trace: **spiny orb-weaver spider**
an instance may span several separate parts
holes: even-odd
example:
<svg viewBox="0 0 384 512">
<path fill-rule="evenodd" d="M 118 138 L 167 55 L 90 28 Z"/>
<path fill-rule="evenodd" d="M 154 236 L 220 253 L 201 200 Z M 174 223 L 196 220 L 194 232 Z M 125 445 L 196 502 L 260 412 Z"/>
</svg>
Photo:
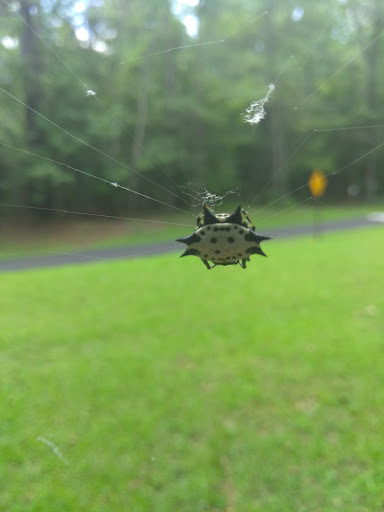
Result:
<svg viewBox="0 0 384 512">
<path fill-rule="evenodd" d="M 187 248 L 181 257 L 192 255 L 199 257 L 207 268 L 210 269 L 218 265 L 226 266 L 239 264 L 242 268 L 246 269 L 246 262 L 250 260 L 250 255 L 255 254 L 266 256 L 260 247 L 262 241 L 270 239 L 270 237 L 257 234 L 254 226 L 249 217 L 247 212 L 239 206 L 234 213 L 230 214 L 224 213 L 214 214 L 204 205 L 204 210 L 197 218 L 197 226 L 192 234 L 186 237 L 175 240 L 186 244 Z M 211 266 L 209 262 L 214 263 Z"/>
</svg>

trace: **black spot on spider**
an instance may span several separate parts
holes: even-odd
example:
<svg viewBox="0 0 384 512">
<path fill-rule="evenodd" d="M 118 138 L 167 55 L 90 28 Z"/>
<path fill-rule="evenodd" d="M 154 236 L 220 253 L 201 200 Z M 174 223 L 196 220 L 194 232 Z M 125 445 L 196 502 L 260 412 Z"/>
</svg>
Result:
<svg viewBox="0 0 384 512">
<path fill-rule="evenodd" d="M 209 226 L 205 229 L 210 230 L 212 228 Z"/>
<path fill-rule="evenodd" d="M 239 232 L 239 234 L 243 234 L 244 232 L 244 230 L 240 229 Z"/>
<path fill-rule="evenodd" d="M 210 239 L 211 244 L 212 243 L 216 243 L 217 242 L 217 238 L 213 237 Z"/>
<path fill-rule="evenodd" d="M 236 254 L 240 257 L 242 256 L 242 253 L 240 253 Z"/>
<path fill-rule="evenodd" d="M 201 235 L 205 235 L 205 233 L 203 230 L 201 231 L 200 232 Z"/>
<path fill-rule="evenodd" d="M 220 254 L 222 252 L 219 250 L 215 250 L 216 255 L 217 254 Z"/>
<path fill-rule="evenodd" d="M 220 228 L 216 227 L 214 229 L 215 232 L 219 231 L 219 229 Z"/>
<path fill-rule="evenodd" d="M 204 254 L 204 258 L 208 258 L 208 254 Z"/>
<path fill-rule="evenodd" d="M 234 229 L 238 229 L 238 225 L 237 227 L 235 224 Z"/>
<path fill-rule="evenodd" d="M 227 232 L 231 231 L 231 227 L 227 226 L 229 227 L 226 227 L 226 231 L 229 231 Z"/>
<path fill-rule="evenodd" d="M 228 237 L 228 239 L 227 239 L 229 243 L 234 243 L 234 238 L 232 237 Z"/>
</svg>

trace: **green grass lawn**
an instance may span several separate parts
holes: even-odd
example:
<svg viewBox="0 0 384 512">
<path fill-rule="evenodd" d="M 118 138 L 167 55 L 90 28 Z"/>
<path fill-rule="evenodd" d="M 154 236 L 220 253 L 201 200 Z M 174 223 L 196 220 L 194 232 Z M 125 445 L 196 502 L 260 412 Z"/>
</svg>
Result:
<svg viewBox="0 0 384 512">
<path fill-rule="evenodd" d="M 156 242 L 173 240 L 190 233 L 197 223 L 194 215 L 172 213 L 168 211 L 163 213 L 150 212 L 131 214 L 137 218 L 143 217 L 145 221 L 104 219 L 75 216 L 59 216 L 47 222 L 21 222 L 10 224 L 4 219 L 0 227 L 0 259 L 11 259 L 33 255 L 45 254 L 51 251 L 74 252 L 74 251 L 149 244 Z M 259 232 L 266 233 L 270 231 L 275 237 L 280 228 L 299 225 L 311 225 L 313 221 L 313 203 L 309 201 L 304 204 L 279 207 L 271 206 L 255 206 L 249 209 L 249 213 Z M 384 203 L 370 205 L 369 204 L 333 206 L 320 203 L 320 218 L 324 221 L 363 217 L 373 211 L 384 211 Z M 217 207 L 215 211 L 232 211 L 239 205 L 234 203 Z"/>
<path fill-rule="evenodd" d="M 220 267 L 208 272 L 197 258 L 160 257 L 8 274 L 3 274 L 0 299 L 1 339 L 0 405 L 1 417 L 0 509 L 9 512 L 148 512 L 244 512 L 375 512 L 384 509 L 384 356 L 383 229 L 379 227 L 323 237 L 263 243 L 269 258 L 253 257 L 246 271 L 238 267 Z M 69 464 L 65 464 L 39 437 L 55 444 Z"/>
</svg>

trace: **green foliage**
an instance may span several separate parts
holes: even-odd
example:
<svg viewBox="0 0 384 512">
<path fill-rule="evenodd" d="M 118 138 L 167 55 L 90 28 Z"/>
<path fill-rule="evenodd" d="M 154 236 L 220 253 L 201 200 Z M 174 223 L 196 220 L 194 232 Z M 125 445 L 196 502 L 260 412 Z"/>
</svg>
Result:
<svg viewBox="0 0 384 512">
<path fill-rule="evenodd" d="M 383 296 L 380 278 L 384 240 L 375 229 L 322 238 L 272 242 L 268 247 L 269 259 L 255 258 L 246 271 L 236 268 L 221 268 L 208 272 L 193 258 L 178 260 L 173 256 L 3 275 L 0 308 L 2 313 L 0 395 L 2 418 L 0 429 L 2 490 L 0 508 L 12 512 L 36 510 L 40 512 L 86 510 L 90 512 L 113 510 L 198 512 L 233 510 L 258 512 L 377 511 L 382 509 L 383 476 L 381 451 L 384 432 L 383 392 Z M 66 466 L 39 437 L 54 443 L 68 462 Z"/>
</svg>

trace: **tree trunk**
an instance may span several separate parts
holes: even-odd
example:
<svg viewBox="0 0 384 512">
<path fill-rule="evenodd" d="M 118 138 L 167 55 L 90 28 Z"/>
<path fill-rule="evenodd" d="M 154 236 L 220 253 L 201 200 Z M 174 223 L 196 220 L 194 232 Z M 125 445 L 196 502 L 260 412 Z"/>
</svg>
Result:
<svg viewBox="0 0 384 512">
<path fill-rule="evenodd" d="M 36 115 L 33 110 L 39 113 L 42 99 L 42 89 L 39 81 L 42 75 L 42 69 L 38 48 L 39 42 L 36 35 L 37 31 L 35 16 L 32 15 L 32 9 L 37 10 L 40 4 L 35 0 L 20 0 L 20 15 L 24 21 L 21 34 L 21 46 L 22 76 L 24 92 L 24 101 L 29 108 L 25 107 L 24 128 L 26 145 L 31 152 L 38 152 L 38 148 L 44 146 L 44 138 L 43 133 L 38 124 Z M 24 181 L 23 194 L 23 203 L 37 206 L 41 206 L 49 208 L 53 207 L 51 199 L 51 191 L 52 187 L 49 179 L 42 177 L 38 179 L 28 174 L 28 169 L 25 169 L 26 177 Z"/>
<path fill-rule="evenodd" d="M 36 31 L 35 20 L 31 13 L 31 8 L 37 8 L 37 3 L 33 0 L 20 0 L 20 14 L 25 23 L 23 24 L 21 38 L 21 53 L 23 68 L 23 77 L 25 97 L 25 102 L 30 108 L 25 108 L 25 127 L 26 139 L 31 147 L 39 143 L 41 138 L 36 123 L 36 115 L 31 109 L 38 111 L 41 99 L 41 88 L 38 83 L 38 77 L 41 76 L 41 68 L 36 46 L 37 37 L 34 33 Z"/>
<path fill-rule="evenodd" d="M 148 60 L 144 58 L 141 66 L 138 91 L 137 104 L 137 112 L 135 128 L 133 133 L 132 156 L 132 163 L 133 167 L 137 172 L 140 159 L 143 153 L 143 149 L 147 124 L 148 106 L 148 91 L 149 69 Z M 129 184 L 132 189 L 137 191 L 140 187 L 140 177 L 136 174 L 132 173 L 129 178 Z M 131 210 L 138 208 L 141 201 L 140 197 L 136 194 L 132 194 L 129 201 L 129 205 Z"/>
<path fill-rule="evenodd" d="M 277 102 L 270 107 L 270 133 L 272 153 L 272 179 L 273 191 L 275 195 L 280 196 L 285 194 L 287 190 L 286 175 L 286 162 L 285 139 L 283 126 L 283 122 L 281 114 L 281 105 Z"/>
<path fill-rule="evenodd" d="M 376 114 L 379 110 L 378 99 L 378 63 L 381 58 L 380 47 L 381 40 L 380 36 L 384 28 L 384 10 L 380 0 L 373 0 L 372 9 L 372 38 L 373 42 L 366 52 L 367 74 L 367 104 L 369 108 L 370 116 L 370 120 L 369 124 L 375 124 L 377 121 Z M 377 157 L 375 152 L 368 156 L 365 172 L 365 197 L 367 201 L 373 201 L 376 197 L 378 187 L 377 170 Z M 377 132 L 374 131 L 372 137 L 372 147 L 377 146 L 379 142 Z"/>
<path fill-rule="evenodd" d="M 287 189 L 286 176 L 286 166 L 285 135 L 283 126 L 282 107 L 280 101 L 272 99 L 268 107 L 269 112 L 267 118 L 269 127 L 272 164 L 271 168 L 273 193 L 277 196 L 285 195 Z M 268 61 L 270 66 L 270 83 L 274 82 L 276 75 L 276 69 L 275 61 L 277 53 L 276 29 L 273 24 L 273 13 L 276 7 L 274 0 L 269 0 L 265 3 L 269 6 L 268 9 L 271 15 L 266 16 L 265 21 L 267 33 L 266 38 L 266 49 L 268 57 Z"/>
<path fill-rule="evenodd" d="M 140 75 L 137 108 L 137 116 L 133 144 L 132 153 L 133 165 L 136 166 L 142 154 L 145 136 L 147 122 L 148 106 L 148 96 L 149 74 L 149 70 L 148 59 L 144 57 Z"/>
</svg>

